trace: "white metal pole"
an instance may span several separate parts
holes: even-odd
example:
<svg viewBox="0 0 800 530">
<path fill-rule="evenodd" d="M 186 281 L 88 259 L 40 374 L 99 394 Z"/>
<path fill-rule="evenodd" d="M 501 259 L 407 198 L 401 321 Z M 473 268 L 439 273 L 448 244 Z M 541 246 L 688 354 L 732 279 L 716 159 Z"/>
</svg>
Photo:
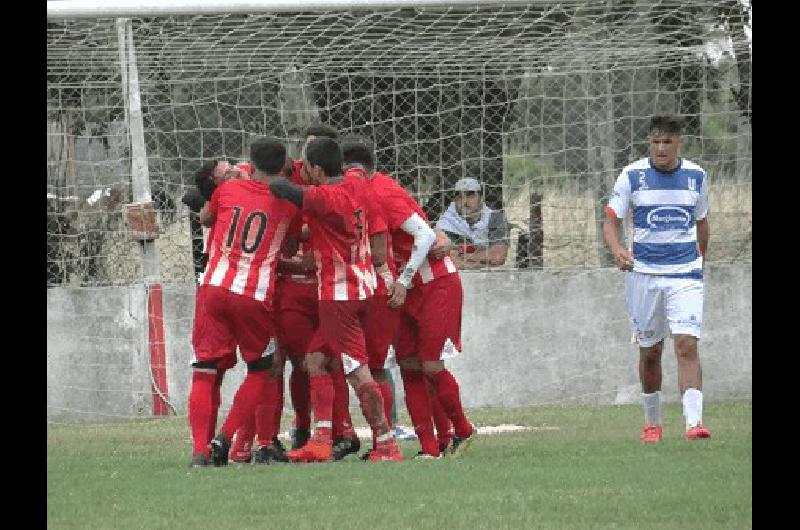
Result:
<svg viewBox="0 0 800 530">
<path fill-rule="evenodd" d="M 132 22 L 128 19 L 123 22 L 125 29 L 125 47 L 127 54 L 127 65 L 127 111 L 131 153 L 131 176 L 133 201 L 139 203 L 148 203 L 152 201 L 146 148 L 145 144 L 143 120 L 141 105 L 135 48 L 132 32 Z M 159 283 L 159 265 L 158 254 L 154 239 L 147 239 L 142 241 L 143 248 L 142 265 L 142 272 L 146 284 Z"/>
<path fill-rule="evenodd" d="M 47 0 L 47 19 L 121 17 L 217 14 L 233 14 L 269 12 L 290 12 L 366 10 L 413 8 L 462 8 L 466 7 L 538 4 L 548 3 L 543 0 L 534 1 L 508 0 L 116 0 L 112 3 L 105 0 Z"/>
</svg>

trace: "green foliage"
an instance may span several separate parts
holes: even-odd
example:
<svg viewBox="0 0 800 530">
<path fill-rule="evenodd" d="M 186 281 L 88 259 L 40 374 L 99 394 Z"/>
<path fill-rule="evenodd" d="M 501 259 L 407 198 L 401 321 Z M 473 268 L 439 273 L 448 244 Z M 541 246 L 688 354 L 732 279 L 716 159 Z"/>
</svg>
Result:
<svg viewBox="0 0 800 530">
<path fill-rule="evenodd" d="M 638 439 L 642 416 L 639 405 L 596 407 L 531 407 L 515 409 L 479 409 L 468 412 L 477 425 L 519 424 L 533 428 L 525 432 L 480 436 L 461 460 L 364 463 L 352 457 L 338 463 L 189 469 L 190 443 L 185 417 L 104 425 L 61 425 L 48 427 L 47 456 L 48 528 L 457 528 L 749 528 L 752 524 L 752 404 L 747 402 L 707 402 L 704 416 L 714 435 L 710 440 L 688 442 L 683 439 L 679 404 L 665 405 L 665 438 L 659 445 L 643 446 Z M 402 442 L 405 455 L 411 457 L 418 449 L 416 442 Z"/>
</svg>

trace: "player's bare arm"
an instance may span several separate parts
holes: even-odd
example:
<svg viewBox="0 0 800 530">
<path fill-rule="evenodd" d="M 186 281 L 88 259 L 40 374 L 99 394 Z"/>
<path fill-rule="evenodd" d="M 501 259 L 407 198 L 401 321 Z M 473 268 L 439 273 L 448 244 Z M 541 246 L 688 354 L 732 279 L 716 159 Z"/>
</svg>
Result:
<svg viewBox="0 0 800 530">
<path fill-rule="evenodd" d="M 215 213 L 209 211 L 208 204 L 207 202 L 202 208 L 200 212 L 199 217 L 200 223 L 204 226 L 209 227 L 213 226 L 216 217 Z"/>
<path fill-rule="evenodd" d="M 370 234 L 369 238 L 370 242 L 370 249 L 373 265 L 376 269 L 386 264 L 386 260 L 387 256 L 386 249 L 387 232 L 386 231 L 375 234 Z"/>
<path fill-rule="evenodd" d="M 623 271 L 629 271 L 633 269 L 633 259 L 631 253 L 624 246 L 620 244 L 619 237 L 619 232 L 621 227 L 622 221 L 611 213 L 607 211 L 607 216 L 603 224 L 603 233 L 604 239 L 610 250 L 614 258 L 616 266 Z"/>
<path fill-rule="evenodd" d="M 698 249 L 701 256 L 703 256 L 705 261 L 710 235 L 710 228 L 707 217 L 696 221 L 697 239 Z"/>
</svg>

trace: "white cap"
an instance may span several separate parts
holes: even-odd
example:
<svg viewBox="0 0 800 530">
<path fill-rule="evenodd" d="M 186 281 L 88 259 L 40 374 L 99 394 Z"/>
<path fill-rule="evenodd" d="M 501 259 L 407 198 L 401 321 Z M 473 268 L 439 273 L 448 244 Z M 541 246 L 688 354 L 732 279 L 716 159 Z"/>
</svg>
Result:
<svg viewBox="0 0 800 530">
<path fill-rule="evenodd" d="M 473 178 L 463 178 L 456 182 L 455 187 L 455 192 L 468 192 L 466 191 L 480 192 L 482 191 L 482 187 L 479 181 Z"/>
</svg>

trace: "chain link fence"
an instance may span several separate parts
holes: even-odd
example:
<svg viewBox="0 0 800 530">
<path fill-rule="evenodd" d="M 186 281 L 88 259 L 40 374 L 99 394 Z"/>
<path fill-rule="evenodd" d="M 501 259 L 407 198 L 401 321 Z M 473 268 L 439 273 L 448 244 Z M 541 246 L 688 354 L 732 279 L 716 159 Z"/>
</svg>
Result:
<svg viewBox="0 0 800 530">
<path fill-rule="evenodd" d="M 210 159 L 244 160 L 253 137 L 270 134 L 285 141 L 296 157 L 305 126 L 318 121 L 374 140 L 379 169 L 393 174 L 418 200 L 434 222 L 452 200 L 454 182 L 465 176 L 482 181 L 488 206 L 504 209 L 510 224 L 509 255 L 504 268 L 536 267 L 551 270 L 588 270 L 610 266 L 600 230 L 605 202 L 620 168 L 645 154 L 648 119 L 656 113 L 676 113 L 687 121 L 682 154 L 709 171 L 712 236 L 709 260 L 734 262 L 752 260 L 751 79 L 750 8 L 738 2 L 557 2 L 520 6 L 342 12 L 135 18 L 133 23 L 151 188 L 161 230 L 157 243 L 162 281 L 186 281 L 196 272 L 201 229 L 180 199 L 199 165 Z M 131 202 L 130 146 L 117 30 L 113 19 L 48 21 L 48 87 L 47 286 L 91 286 L 125 284 L 141 281 L 138 242 L 129 236 L 122 205 Z"/>
</svg>

